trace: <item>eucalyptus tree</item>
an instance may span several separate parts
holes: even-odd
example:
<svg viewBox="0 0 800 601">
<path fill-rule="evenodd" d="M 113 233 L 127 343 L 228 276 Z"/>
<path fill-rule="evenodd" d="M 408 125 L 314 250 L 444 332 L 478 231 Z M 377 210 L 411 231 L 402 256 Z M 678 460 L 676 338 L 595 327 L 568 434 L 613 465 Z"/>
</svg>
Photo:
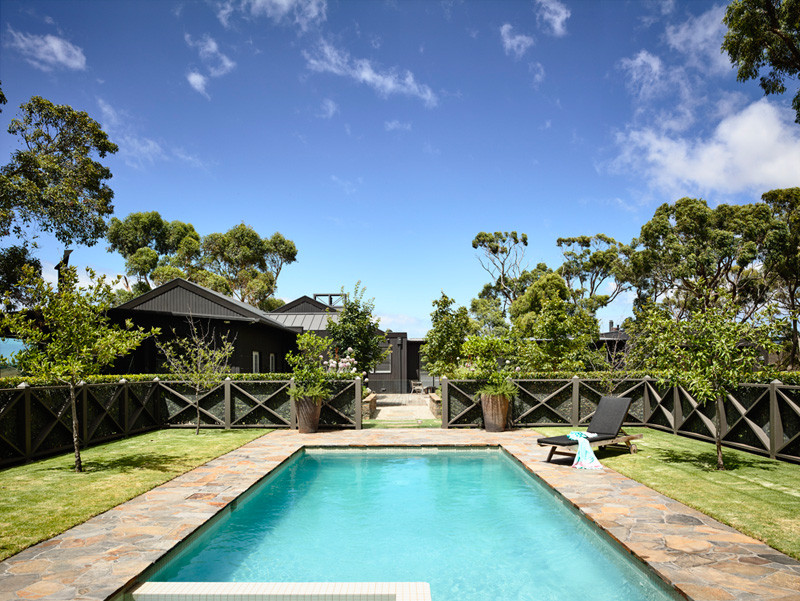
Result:
<svg viewBox="0 0 800 601">
<path fill-rule="evenodd" d="M 631 287 L 630 283 L 625 281 L 627 277 L 625 258 L 626 247 L 607 235 L 600 233 L 593 236 L 582 236 L 557 238 L 557 246 L 562 249 L 564 260 L 558 271 L 570 288 L 573 301 L 581 304 L 592 313 L 614 301 L 620 294 Z M 614 289 L 608 294 L 600 294 L 601 289 L 609 282 L 614 282 Z"/>
<path fill-rule="evenodd" d="M 728 54 L 732 63 L 737 69 L 737 79 L 742 82 L 759 77 L 759 83 L 765 94 L 783 94 L 787 88 L 786 80 L 800 77 L 800 0 L 734 0 L 727 7 L 723 22 L 728 28 L 721 48 Z M 796 114 L 795 122 L 800 124 L 800 88 L 793 97 L 792 104 Z"/>
<path fill-rule="evenodd" d="M 774 225 L 771 209 L 764 203 L 741 205 L 720 205 L 711 209 L 703 199 L 682 198 L 673 204 L 663 204 L 656 211 L 652 219 L 642 226 L 640 236 L 632 242 L 627 271 L 628 282 L 637 290 L 639 306 L 652 302 L 664 301 L 671 306 L 678 317 L 690 311 L 697 304 L 705 308 L 717 303 L 720 290 L 725 289 L 740 309 L 740 319 L 747 320 L 770 300 L 771 276 L 760 267 L 764 257 L 766 239 Z"/>
<path fill-rule="evenodd" d="M 798 321 L 800 317 L 800 188 L 791 188 L 770 191 L 762 195 L 762 199 L 771 207 L 774 217 L 774 226 L 767 237 L 764 266 L 774 276 L 777 293 L 774 300 L 786 314 L 789 320 L 789 352 L 786 361 L 787 367 L 796 368 L 800 362 L 800 337 L 798 333 Z"/>
<path fill-rule="evenodd" d="M 509 232 L 479 232 L 472 241 L 472 247 L 481 251 L 482 255 L 477 256 L 481 267 L 491 276 L 492 280 L 484 290 L 483 295 L 495 295 L 500 299 L 504 316 L 513 301 L 524 292 L 529 283 L 525 276 L 526 272 L 524 258 L 528 240 L 527 233 Z"/>
</svg>

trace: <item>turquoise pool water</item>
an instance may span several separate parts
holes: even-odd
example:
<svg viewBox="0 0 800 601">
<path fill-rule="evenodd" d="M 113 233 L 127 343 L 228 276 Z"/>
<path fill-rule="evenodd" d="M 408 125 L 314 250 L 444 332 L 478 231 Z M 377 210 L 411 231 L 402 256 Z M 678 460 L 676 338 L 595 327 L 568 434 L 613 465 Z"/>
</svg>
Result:
<svg viewBox="0 0 800 601">
<path fill-rule="evenodd" d="M 434 601 L 538 600 L 664 601 L 678 598 L 613 544 L 501 450 L 477 450 L 401 451 L 307 451 L 267 479 L 232 511 L 214 523 L 175 554 L 149 578 L 153 581 L 260 582 L 301 581 L 429 581 Z"/>
</svg>

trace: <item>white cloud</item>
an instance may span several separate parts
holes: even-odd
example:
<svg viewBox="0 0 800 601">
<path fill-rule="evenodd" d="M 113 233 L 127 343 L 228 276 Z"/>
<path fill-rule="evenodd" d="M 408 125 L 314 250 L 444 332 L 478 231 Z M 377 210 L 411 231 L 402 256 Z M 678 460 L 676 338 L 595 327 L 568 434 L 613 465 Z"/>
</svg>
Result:
<svg viewBox="0 0 800 601">
<path fill-rule="evenodd" d="M 97 101 L 101 114 L 101 120 L 103 128 L 109 136 L 120 148 L 119 155 L 127 165 L 137 169 L 142 169 L 173 158 L 194 167 L 206 167 L 200 159 L 187 153 L 182 148 L 165 149 L 161 143 L 153 139 L 138 134 L 131 124 L 133 120 L 126 112 L 117 110 L 109 103 L 100 97 Z"/>
<path fill-rule="evenodd" d="M 220 51 L 217 42 L 206 33 L 198 40 L 193 40 L 189 34 L 185 34 L 184 38 L 188 46 L 197 49 L 200 57 L 206 66 L 211 77 L 219 77 L 228 73 L 235 68 L 236 63 Z"/>
<path fill-rule="evenodd" d="M 390 121 L 385 121 L 384 126 L 386 131 L 410 131 L 412 128 L 412 124 L 409 122 L 401 122 L 397 120 Z"/>
<path fill-rule="evenodd" d="M 701 88 L 697 85 L 693 85 L 685 70 L 680 67 L 669 67 L 658 57 L 645 50 L 641 50 L 632 58 L 621 59 L 619 66 L 626 73 L 628 90 L 635 96 L 637 115 L 647 115 L 651 122 L 657 122 L 664 130 L 684 131 L 695 122 L 694 109 L 705 101 Z"/>
<path fill-rule="evenodd" d="M 290 23 L 297 25 L 301 31 L 306 31 L 312 26 L 317 25 L 326 20 L 327 0 L 242 0 L 241 6 L 243 11 L 249 12 L 253 17 L 265 16 L 279 24 Z"/>
<path fill-rule="evenodd" d="M 758 193 L 771 189 L 797 186 L 800 182 L 800 130 L 793 122 L 793 112 L 762 99 L 722 119 L 708 138 L 674 137 L 650 127 L 630 130 L 618 136 L 618 142 L 623 149 L 613 165 L 617 170 L 640 172 L 651 186 L 671 195 Z"/>
<path fill-rule="evenodd" d="M 728 56 L 720 50 L 726 29 L 722 21 L 725 11 L 725 6 L 719 5 L 714 7 L 702 14 L 676 26 L 668 26 L 666 30 L 666 39 L 669 46 L 685 55 L 688 64 L 704 72 L 726 74 L 733 70 Z"/>
<path fill-rule="evenodd" d="M 529 64 L 529 70 L 532 74 L 534 86 L 538 87 L 545 79 L 545 70 L 542 64 L 538 62 L 533 63 Z"/>
<path fill-rule="evenodd" d="M 345 180 L 340 178 L 335 175 L 331 175 L 331 181 L 335 184 L 348 196 L 354 194 L 357 190 L 357 185 L 359 185 L 363 182 L 362 178 L 358 178 L 355 183 L 349 180 Z"/>
<path fill-rule="evenodd" d="M 5 45 L 20 52 L 27 62 L 37 68 L 44 71 L 50 71 L 55 68 L 63 68 L 73 70 L 86 70 L 86 58 L 81 48 L 62 38 L 48 34 L 42 36 L 14 31 L 8 24 Z"/>
<path fill-rule="evenodd" d="M 545 29 L 554 36 L 560 37 L 566 35 L 566 22 L 572 13 L 563 3 L 558 0 L 535 0 L 535 9 L 537 20 L 540 24 L 544 24 Z"/>
<path fill-rule="evenodd" d="M 641 98 L 651 97 L 660 94 L 663 84 L 664 67 L 660 58 L 643 49 L 634 58 L 625 58 L 620 61 L 620 66 L 627 74 L 629 87 L 635 94 Z"/>
<path fill-rule="evenodd" d="M 321 110 L 322 111 L 318 116 L 325 119 L 329 119 L 339 112 L 339 108 L 337 104 L 332 100 L 327 98 L 322 101 Z"/>
<path fill-rule="evenodd" d="M 500 27 L 500 33 L 504 50 L 507 55 L 513 55 L 518 59 L 522 57 L 525 53 L 534 43 L 534 38 L 523 34 L 512 34 L 513 26 L 507 23 Z"/>
<path fill-rule="evenodd" d="M 225 1 L 217 3 L 216 8 L 216 16 L 220 22 L 226 29 L 230 27 L 230 20 L 235 8 L 232 0 L 225 0 Z"/>
<path fill-rule="evenodd" d="M 314 72 L 329 73 L 349 78 L 373 88 L 379 95 L 386 97 L 392 94 L 400 94 L 419 98 L 429 107 L 437 106 L 438 98 L 429 86 L 417 82 L 413 74 L 407 70 L 401 73 L 395 69 L 381 70 L 375 67 L 369 59 L 352 59 L 347 52 L 336 48 L 326 40 L 321 40 L 314 51 L 303 51 L 303 55 L 307 62 L 307 67 Z"/>
<path fill-rule="evenodd" d="M 206 91 L 206 86 L 208 81 L 207 77 L 196 71 L 190 71 L 186 76 L 187 80 L 193 89 L 200 93 L 207 98 L 210 99 L 210 97 Z"/>
</svg>

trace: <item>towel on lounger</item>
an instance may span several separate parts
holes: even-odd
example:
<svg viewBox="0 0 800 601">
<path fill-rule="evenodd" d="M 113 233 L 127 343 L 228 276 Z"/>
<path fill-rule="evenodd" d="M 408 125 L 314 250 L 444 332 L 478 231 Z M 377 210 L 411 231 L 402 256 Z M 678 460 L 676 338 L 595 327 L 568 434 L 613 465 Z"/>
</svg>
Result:
<svg viewBox="0 0 800 601">
<path fill-rule="evenodd" d="M 603 467 L 597 459 L 591 447 L 588 439 L 597 436 L 593 433 L 580 431 L 572 431 L 567 435 L 569 439 L 578 441 L 578 449 L 572 467 L 580 469 L 602 469 Z"/>
</svg>

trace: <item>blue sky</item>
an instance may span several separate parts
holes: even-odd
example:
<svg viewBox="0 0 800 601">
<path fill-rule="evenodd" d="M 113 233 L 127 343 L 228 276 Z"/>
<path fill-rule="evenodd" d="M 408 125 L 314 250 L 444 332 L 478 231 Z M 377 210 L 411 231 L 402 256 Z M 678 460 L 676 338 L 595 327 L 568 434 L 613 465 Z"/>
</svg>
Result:
<svg viewBox="0 0 800 601">
<path fill-rule="evenodd" d="M 85 111 L 101 123 L 121 151 L 106 161 L 113 173 L 115 215 L 122 218 L 134 211 L 158 210 L 165 219 L 191 222 L 201 234 L 224 231 L 243 221 L 267 237 L 277 230 L 298 244 L 298 262 L 283 269 L 277 295 L 285 299 L 365 285 L 384 327 L 422 337 L 429 326 L 430 303 L 443 291 L 466 306 L 487 280 L 470 242 L 478 231 L 515 230 L 529 234 L 528 262 L 560 265 L 556 238 L 601 232 L 628 243 L 661 203 L 687 196 L 706 198 L 710 204 L 754 202 L 766 190 L 800 185 L 800 131 L 788 107 L 792 94 L 764 99 L 756 82 L 740 83 L 720 49 L 724 4 L 715 2 L 546 0 L 465 2 L 293 0 L 143 1 L 2 1 L 0 75 L 8 102 L 0 116 L 3 132 L 21 104 L 34 94 Z M 70 262 L 111 274 L 123 272 L 123 260 L 100 244 L 76 248 Z M 38 254 L 49 274 L 64 249 L 44 235 Z M 629 313 L 631 300 L 623 296 L 599 316 L 617 321 Z M 8 158 L 17 140 L 2 132 L 0 154 Z"/>
</svg>

